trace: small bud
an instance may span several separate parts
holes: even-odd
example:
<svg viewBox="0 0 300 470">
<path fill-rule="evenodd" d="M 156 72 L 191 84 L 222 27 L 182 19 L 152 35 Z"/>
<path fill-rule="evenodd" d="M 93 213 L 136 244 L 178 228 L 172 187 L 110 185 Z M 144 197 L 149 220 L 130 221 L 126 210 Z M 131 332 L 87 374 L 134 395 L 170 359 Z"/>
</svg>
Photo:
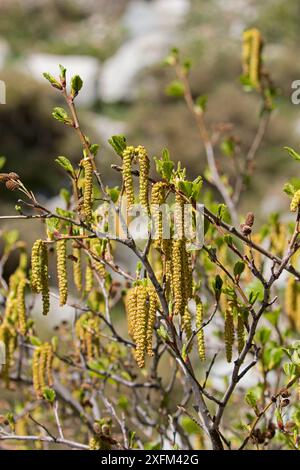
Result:
<svg viewBox="0 0 300 470">
<path fill-rule="evenodd" d="M 248 227 L 252 227 L 254 222 L 254 216 L 253 212 L 249 212 L 246 217 L 245 221 L 245 225 L 250 226 Z"/>
<path fill-rule="evenodd" d="M 241 224 L 240 227 L 243 234 L 243 235 L 247 236 L 251 234 L 252 230 L 251 226 L 245 224 Z"/>
</svg>

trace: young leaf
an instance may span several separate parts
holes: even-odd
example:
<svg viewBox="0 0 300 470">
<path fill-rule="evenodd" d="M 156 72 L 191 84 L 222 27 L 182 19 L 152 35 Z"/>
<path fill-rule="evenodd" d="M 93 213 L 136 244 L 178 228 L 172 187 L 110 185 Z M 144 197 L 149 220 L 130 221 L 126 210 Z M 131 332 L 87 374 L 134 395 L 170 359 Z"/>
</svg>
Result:
<svg viewBox="0 0 300 470">
<path fill-rule="evenodd" d="M 124 149 L 125 151 L 126 145 L 126 139 L 124 135 L 114 135 L 116 136 L 112 136 L 108 141 L 108 143 L 112 146 L 116 153 L 120 156 L 122 156 Z"/>
<path fill-rule="evenodd" d="M 245 268 L 245 264 L 242 262 L 241 261 L 237 261 L 235 264 L 234 269 L 234 275 L 236 278 L 240 276 L 243 272 Z"/>
<path fill-rule="evenodd" d="M 80 76 L 78 75 L 76 75 L 72 77 L 71 82 L 71 93 L 74 99 L 77 96 L 83 85 L 83 82 Z"/>
<path fill-rule="evenodd" d="M 73 124 L 73 122 L 69 117 L 67 113 L 63 108 L 59 107 L 55 107 L 53 110 L 52 115 L 55 119 L 66 124 L 71 125 Z"/>
<path fill-rule="evenodd" d="M 62 90 L 62 86 L 51 74 L 44 72 L 46 73 L 43 73 L 44 78 L 49 81 L 49 82 L 53 87 L 57 89 Z"/>
<path fill-rule="evenodd" d="M 56 394 L 54 390 L 49 388 L 45 388 L 43 391 L 43 395 L 44 399 L 50 403 L 53 403 L 56 397 Z"/>
<path fill-rule="evenodd" d="M 180 98 L 184 96 L 184 86 L 182 82 L 178 80 L 173 80 L 166 88 L 166 95 L 171 97 Z"/>
<path fill-rule="evenodd" d="M 74 170 L 72 165 L 68 158 L 64 156 L 60 156 L 56 158 L 55 161 L 57 163 L 65 170 L 71 175 L 74 175 Z"/>
</svg>

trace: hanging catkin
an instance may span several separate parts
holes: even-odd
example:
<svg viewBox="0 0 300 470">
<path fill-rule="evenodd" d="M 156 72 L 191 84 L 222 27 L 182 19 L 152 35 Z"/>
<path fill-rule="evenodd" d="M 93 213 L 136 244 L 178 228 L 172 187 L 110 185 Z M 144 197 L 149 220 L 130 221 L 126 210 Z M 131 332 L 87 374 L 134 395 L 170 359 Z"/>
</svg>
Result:
<svg viewBox="0 0 300 470">
<path fill-rule="evenodd" d="M 123 161 L 122 172 L 126 198 L 127 198 L 127 211 L 131 208 L 134 203 L 134 191 L 133 187 L 132 168 L 132 160 L 135 155 L 135 148 L 132 146 L 127 146 L 123 152 Z"/>
<path fill-rule="evenodd" d="M 184 301 L 185 297 L 184 290 L 184 275 L 182 262 L 183 244 L 183 240 L 177 239 L 172 241 L 172 265 L 173 269 L 172 276 L 172 289 L 174 301 L 174 315 L 183 315 L 185 306 Z"/>
<path fill-rule="evenodd" d="M 92 291 L 93 287 L 93 272 L 92 263 L 90 259 L 88 259 L 85 271 L 85 291 L 88 293 Z"/>
<path fill-rule="evenodd" d="M 82 165 L 84 169 L 84 180 L 83 203 L 83 208 L 85 219 L 89 221 L 92 217 L 93 194 L 93 167 L 90 158 L 84 158 L 86 159 L 82 160 Z"/>
<path fill-rule="evenodd" d="M 152 186 L 151 197 L 151 208 L 153 224 L 153 238 L 155 242 L 155 246 L 162 249 L 163 245 L 163 218 L 160 206 L 165 203 L 165 182 L 157 182 Z"/>
<path fill-rule="evenodd" d="M 237 331 L 238 349 L 238 353 L 240 354 L 244 347 L 245 343 L 245 329 L 243 317 L 241 313 L 239 311 L 237 318 Z"/>
<path fill-rule="evenodd" d="M 31 267 L 32 271 L 31 276 L 31 287 L 33 292 L 40 293 L 42 290 L 42 279 L 41 268 L 42 270 L 41 261 L 41 256 L 40 258 L 41 248 L 44 242 L 40 239 L 36 241 L 35 242 L 32 248 L 31 257 Z"/>
<path fill-rule="evenodd" d="M 26 326 L 26 315 L 25 294 L 25 289 L 27 284 L 27 280 L 24 278 L 20 280 L 17 291 L 17 299 L 18 317 L 18 321 L 20 333 L 25 336 L 27 327 Z"/>
<path fill-rule="evenodd" d="M 134 334 L 135 338 L 136 346 L 135 353 L 135 357 L 139 367 L 142 368 L 145 366 L 145 355 L 147 344 L 147 326 L 148 310 L 147 299 L 148 295 L 146 287 L 140 284 L 137 288 L 137 297 L 136 320 L 136 325 Z"/>
<path fill-rule="evenodd" d="M 67 269 L 66 264 L 67 257 L 66 250 L 66 239 L 61 239 L 56 242 L 57 258 L 57 273 L 58 281 L 59 295 L 60 305 L 62 306 L 66 304 L 68 295 Z"/>
<path fill-rule="evenodd" d="M 37 398 L 42 398 L 45 388 L 53 386 L 52 368 L 53 362 L 53 349 L 50 343 L 43 343 L 34 350 L 32 362 L 32 370 L 33 384 L 34 388 Z"/>
<path fill-rule="evenodd" d="M 152 347 L 152 343 L 153 333 L 156 317 L 157 304 L 158 302 L 157 295 L 155 289 L 152 284 L 147 288 L 148 292 L 149 304 L 149 308 L 147 326 L 146 340 L 147 344 L 147 354 L 151 357 L 154 355 Z"/>
<path fill-rule="evenodd" d="M 290 208 L 291 212 L 296 212 L 298 210 L 300 203 L 300 190 L 297 190 L 293 196 L 293 197 L 290 204 Z"/>
<path fill-rule="evenodd" d="M 196 300 L 196 323 L 197 339 L 199 358 L 200 356 L 201 361 L 205 361 L 206 357 L 205 342 L 204 338 L 203 319 L 203 305 L 201 299 L 197 297 Z"/>
<path fill-rule="evenodd" d="M 129 290 L 126 296 L 125 304 L 127 316 L 128 328 L 128 332 L 131 338 L 135 341 L 136 316 L 137 306 L 137 291 L 138 293 L 137 285 Z"/>
<path fill-rule="evenodd" d="M 10 383 L 9 377 L 10 369 L 12 362 L 13 354 L 15 350 L 16 346 L 16 333 L 12 327 L 9 323 L 5 321 L 0 326 L 0 341 L 4 344 L 5 359 L 5 363 L 3 366 L 3 376 L 5 381 L 6 387 L 9 387 L 9 381 Z"/>
<path fill-rule="evenodd" d="M 227 362 L 231 362 L 232 358 L 232 352 L 234 341 L 234 328 L 233 313 L 233 309 L 231 304 L 230 304 L 225 313 L 225 319 L 224 334 L 225 344 L 226 356 Z"/>
<path fill-rule="evenodd" d="M 143 208 L 148 215 L 149 212 L 149 200 L 148 196 L 149 190 L 149 176 L 150 164 L 149 159 L 146 150 L 143 146 L 139 146 L 135 149 L 138 157 L 139 167 L 139 197 L 140 203 Z"/>
<path fill-rule="evenodd" d="M 41 247 L 40 254 L 41 262 L 42 266 L 41 267 L 41 275 L 42 293 L 43 315 L 47 315 L 49 313 L 50 305 L 49 283 L 48 262 L 48 253 L 47 246 L 44 242 Z"/>
<path fill-rule="evenodd" d="M 82 271 L 81 254 L 81 250 L 75 243 L 73 246 L 73 256 L 74 260 L 73 265 L 73 278 L 75 286 L 78 292 L 82 292 Z"/>
<path fill-rule="evenodd" d="M 263 43 L 260 31 L 254 28 L 244 32 L 243 37 L 243 72 L 246 77 L 248 77 L 251 83 L 257 90 L 260 86 L 261 72 L 261 68 L 262 62 L 261 55 Z"/>
<path fill-rule="evenodd" d="M 182 321 L 182 327 L 183 331 L 185 331 L 187 338 L 190 338 L 192 335 L 192 319 L 190 309 L 189 311 L 188 307 L 185 307 L 184 316 L 183 314 Z"/>
</svg>

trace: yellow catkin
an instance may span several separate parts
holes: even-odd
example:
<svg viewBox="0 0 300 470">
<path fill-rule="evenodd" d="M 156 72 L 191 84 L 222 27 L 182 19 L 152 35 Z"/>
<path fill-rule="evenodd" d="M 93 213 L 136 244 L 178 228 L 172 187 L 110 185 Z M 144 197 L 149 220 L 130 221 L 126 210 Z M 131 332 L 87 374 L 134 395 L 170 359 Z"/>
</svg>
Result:
<svg viewBox="0 0 300 470">
<path fill-rule="evenodd" d="M 48 264 L 48 255 L 47 244 L 43 243 L 40 250 L 41 266 L 41 275 L 42 293 L 43 315 L 47 315 L 49 313 L 50 307 L 49 281 Z"/>
<path fill-rule="evenodd" d="M 138 293 L 137 287 L 132 287 L 128 292 L 126 296 L 125 302 L 126 312 L 127 314 L 128 332 L 131 338 L 135 341 L 136 318 L 137 304 L 137 291 Z"/>
<path fill-rule="evenodd" d="M 4 351 L 5 355 L 5 363 L 3 366 L 3 377 L 5 381 L 6 386 L 9 387 L 9 374 L 12 361 L 12 357 L 16 346 L 16 334 L 12 327 L 6 322 L 3 322 L 0 327 L 0 340 L 3 344 L 5 349 Z"/>
<path fill-rule="evenodd" d="M 67 267 L 66 266 L 67 255 L 66 250 L 66 240 L 62 239 L 56 242 L 57 258 L 57 275 L 58 279 L 59 297 L 60 305 L 62 306 L 66 304 L 68 295 Z"/>
<path fill-rule="evenodd" d="M 91 260 L 89 259 L 86 267 L 85 274 L 85 290 L 88 294 L 93 288 L 93 270 Z"/>
<path fill-rule="evenodd" d="M 53 365 L 53 351 L 52 347 L 49 343 L 45 343 L 44 347 L 46 351 L 46 374 L 49 387 L 52 387 L 53 385 L 53 375 L 52 371 Z"/>
<path fill-rule="evenodd" d="M 100 328 L 100 318 L 92 316 L 91 312 L 87 312 L 87 313 L 83 315 L 76 321 L 75 328 L 75 334 L 80 343 L 80 348 L 77 347 L 77 351 L 87 355 L 87 360 L 90 361 L 98 357 L 99 339 L 98 332 Z"/>
<path fill-rule="evenodd" d="M 82 161 L 82 165 L 84 169 L 84 181 L 83 204 L 83 208 L 85 219 L 89 221 L 92 217 L 93 195 L 93 168 L 91 160 L 87 158 Z"/>
<path fill-rule="evenodd" d="M 202 302 L 200 298 L 196 298 L 196 325 L 197 337 L 198 353 L 201 360 L 201 361 L 205 361 L 206 357 L 205 341 L 204 337 L 203 320 L 203 306 Z"/>
<path fill-rule="evenodd" d="M 237 331 L 238 349 L 238 353 L 241 353 L 242 349 L 243 350 L 245 343 L 245 330 L 244 321 L 241 313 L 238 313 L 237 322 Z"/>
<path fill-rule="evenodd" d="M 145 355 L 147 344 L 147 328 L 148 310 L 147 299 L 148 295 L 146 286 L 139 285 L 137 288 L 137 300 L 136 317 L 135 340 L 136 344 L 135 355 L 136 360 L 139 367 L 142 368 L 145 366 Z"/>
<path fill-rule="evenodd" d="M 47 358 L 47 351 L 44 345 L 43 344 L 40 348 L 39 363 L 39 381 L 41 393 L 43 394 L 44 390 L 46 387 L 46 378 Z"/>
<path fill-rule="evenodd" d="M 18 321 L 20 333 L 25 336 L 27 327 L 26 324 L 26 315 L 25 294 L 25 289 L 27 284 L 27 280 L 25 278 L 20 280 L 17 291 L 17 299 L 18 317 Z"/>
<path fill-rule="evenodd" d="M 7 320 L 11 323 L 13 323 L 17 320 L 18 316 L 17 295 L 18 286 L 20 281 L 20 277 L 18 272 L 17 271 L 11 275 L 9 279 L 9 288 L 6 300 L 5 308 L 5 312 L 4 316 L 5 320 Z"/>
<path fill-rule="evenodd" d="M 183 240 L 179 239 L 173 240 L 172 247 L 172 266 L 173 270 L 172 275 L 172 287 L 174 302 L 174 307 L 173 311 L 174 315 L 183 315 L 185 306 L 184 301 L 185 296 L 183 291 L 184 287 L 183 282 L 184 276 L 182 262 L 183 244 Z"/>
<path fill-rule="evenodd" d="M 290 204 L 290 208 L 291 212 L 296 212 L 298 210 L 300 203 L 300 190 L 297 190 L 294 195 L 292 199 Z"/>
<path fill-rule="evenodd" d="M 225 344 L 226 356 L 227 362 L 231 362 L 232 358 L 232 353 L 234 341 L 234 329 L 233 312 L 231 304 L 226 310 L 225 315 L 225 321 L 224 334 Z"/>
<path fill-rule="evenodd" d="M 154 232 L 154 236 L 155 246 L 158 248 L 162 248 L 163 242 L 163 219 L 160 207 L 165 201 L 165 182 L 157 182 L 152 186 L 151 197 L 151 208 Z"/>
<path fill-rule="evenodd" d="M 183 239 L 184 237 L 184 200 L 180 194 L 176 193 L 175 199 L 174 218 L 174 229 L 175 233 L 179 239 Z"/>
<path fill-rule="evenodd" d="M 149 190 L 149 176 L 150 164 L 148 156 L 146 150 L 143 146 L 139 146 L 135 149 L 138 157 L 139 167 L 139 197 L 140 203 L 144 210 L 149 214 L 149 200 L 148 196 Z"/>
<path fill-rule="evenodd" d="M 40 361 L 39 363 L 40 355 L 40 349 L 39 347 L 34 350 L 32 362 L 32 369 L 33 385 L 37 398 L 40 398 L 42 394 L 42 391 L 40 383 L 40 376 L 39 367 Z"/>
<path fill-rule="evenodd" d="M 41 259 L 40 255 L 42 244 L 43 246 L 43 241 L 39 238 L 34 244 L 32 248 L 31 257 L 31 267 L 32 271 L 31 276 L 31 285 L 32 291 L 38 293 L 42 291 L 42 287 L 41 268 L 42 268 L 41 263 Z"/>
<path fill-rule="evenodd" d="M 73 253 L 72 253 L 74 258 L 73 267 L 73 278 L 75 286 L 78 292 L 82 292 L 82 272 L 81 253 L 81 249 L 75 245 L 74 247 L 73 245 Z"/>
<path fill-rule="evenodd" d="M 156 314 L 158 300 L 157 295 L 155 289 L 151 284 L 147 289 L 148 290 L 149 308 L 148 314 L 147 329 L 146 336 L 147 348 L 147 352 L 148 356 L 152 357 L 154 355 L 152 347 L 152 342 L 154 326 L 155 326 Z"/>
<path fill-rule="evenodd" d="M 259 89 L 260 85 L 262 60 L 261 55 L 263 43 L 260 31 L 254 28 L 244 32 L 243 37 L 243 72 L 246 77 L 249 77 L 250 82 L 255 88 Z"/>
<path fill-rule="evenodd" d="M 182 328 L 183 330 L 186 334 L 187 338 L 190 338 L 192 335 L 192 319 L 190 310 L 186 307 L 182 319 Z"/>
<path fill-rule="evenodd" d="M 186 243 L 183 243 L 182 255 L 183 257 L 182 261 L 183 271 L 184 278 L 183 279 L 184 285 L 183 290 L 185 298 L 185 303 L 187 303 L 189 299 L 193 298 L 192 297 L 193 287 L 192 264 L 191 255 L 187 250 L 186 247 Z"/>
<path fill-rule="evenodd" d="M 134 203 L 135 198 L 134 197 L 133 181 L 132 174 L 132 160 L 135 155 L 135 148 L 131 146 L 127 146 L 123 152 L 123 161 L 122 172 L 126 198 L 127 198 L 127 210 L 131 210 L 130 209 Z"/>
<path fill-rule="evenodd" d="M 99 259 L 103 257 L 101 244 L 99 239 L 92 239 L 91 242 L 91 253 L 93 257 L 92 264 L 95 269 L 97 273 L 100 277 L 101 279 L 105 279 L 106 273 L 105 265 L 103 261 L 102 263 Z"/>
</svg>

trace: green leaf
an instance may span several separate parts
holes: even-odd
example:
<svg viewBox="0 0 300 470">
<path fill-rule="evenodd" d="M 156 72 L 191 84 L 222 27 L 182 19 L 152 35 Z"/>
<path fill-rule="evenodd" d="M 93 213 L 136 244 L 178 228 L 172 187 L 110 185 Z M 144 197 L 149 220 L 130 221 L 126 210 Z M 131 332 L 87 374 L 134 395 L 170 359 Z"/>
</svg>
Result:
<svg viewBox="0 0 300 470">
<path fill-rule="evenodd" d="M 271 331 L 270 329 L 266 327 L 263 327 L 259 329 L 256 334 L 257 340 L 263 345 L 265 345 L 269 340 L 271 335 Z"/>
<path fill-rule="evenodd" d="M 55 107 L 52 113 L 52 116 L 57 120 L 66 124 L 71 125 L 73 124 L 73 122 L 69 117 L 67 113 L 63 108 L 59 107 Z"/>
<path fill-rule="evenodd" d="M 300 161 L 300 154 L 290 147 L 284 147 L 284 151 L 285 149 L 293 159 L 297 161 Z"/>
<path fill-rule="evenodd" d="M 106 188 L 107 192 L 109 195 L 113 203 L 116 203 L 118 200 L 120 194 L 120 190 L 117 186 L 113 188 Z"/>
<path fill-rule="evenodd" d="M 34 336 L 30 336 L 29 339 L 31 345 L 39 347 L 37 346 L 39 346 L 43 343 L 42 342 L 38 337 Z"/>
<path fill-rule="evenodd" d="M 188 416 L 183 416 L 181 420 L 181 425 L 182 427 L 188 435 L 199 434 L 200 430 L 199 426 Z"/>
<path fill-rule="evenodd" d="M 74 99 L 77 96 L 83 85 L 83 82 L 80 76 L 78 75 L 76 75 L 71 78 L 71 93 Z"/>
<path fill-rule="evenodd" d="M 4 166 L 6 162 L 6 158 L 5 156 L 1 156 L 0 159 L 0 169 L 1 171 Z"/>
<path fill-rule="evenodd" d="M 197 111 L 197 109 L 202 112 L 205 112 L 207 108 L 207 97 L 206 95 L 202 95 L 198 97 L 197 98 L 195 104 Z"/>
<path fill-rule="evenodd" d="M 237 261 L 234 266 L 234 275 L 236 278 L 240 276 L 243 272 L 245 268 L 245 263 L 241 262 L 242 261 Z"/>
<path fill-rule="evenodd" d="M 65 81 L 66 77 L 66 69 L 63 65 L 59 64 L 60 74 L 61 79 Z"/>
<path fill-rule="evenodd" d="M 93 144 L 90 146 L 90 150 L 93 155 L 96 156 L 98 152 L 100 146 L 98 145 L 100 144 Z"/>
<path fill-rule="evenodd" d="M 297 368 L 295 364 L 291 363 L 285 363 L 283 366 L 284 373 L 290 378 L 291 378 L 296 375 Z"/>
<path fill-rule="evenodd" d="M 62 86 L 51 74 L 44 72 L 46 73 L 43 73 L 44 78 L 49 81 L 49 82 L 53 87 L 57 89 L 62 90 Z"/>
<path fill-rule="evenodd" d="M 162 178 L 168 181 L 170 181 L 173 171 L 174 167 L 174 163 L 170 158 L 170 154 L 168 149 L 164 148 L 162 152 L 162 156 L 163 157 L 159 158 L 154 157 L 154 158 L 156 165 L 156 169 L 157 173 L 161 175 Z"/>
<path fill-rule="evenodd" d="M 181 81 L 177 80 L 173 80 L 166 88 L 166 95 L 171 97 L 180 98 L 184 96 L 184 92 L 185 90 L 184 85 Z"/>
<path fill-rule="evenodd" d="M 43 391 L 43 395 L 44 399 L 50 403 L 53 403 L 56 397 L 56 394 L 54 390 L 50 388 L 45 388 Z"/>
<path fill-rule="evenodd" d="M 283 190 L 288 196 L 293 197 L 294 193 L 296 192 L 296 188 L 291 184 L 290 183 L 286 183 L 283 188 Z"/>
<path fill-rule="evenodd" d="M 227 139 L 226 139 L 222 142 L 220 147 L 222 152 L 225 156 L 231 157 L 234 153 L 235 147 L 235 143 L 233 139 L 231 138 Z"/>
<path fill-rule="evenodd" d="M 257 398 L 252 390 L 248 391 L 245 397 L 245 400 L 248 405 L 252 408 L 256 410 L 257 408 Z"/>
<path fill-rule="evenodd" d="M 193 183 L 189 181 L 178 181 L 177 185 L 179 190 L 182 191 L 187 198 L 190 198 L 192 194 L 193 188 Z"/>
<path fill-rule="evenodd" d="M 55 162 L 58 164 L 68 173 L 73 176 L 74 174 L 74 170 L 72 165 L 68 158 L 64 156 L 60 156 L 55 159 Z"/>
<path fill-rule="evenodd" d="M 118 400 L 118 406 L 124 411 L 126 411 L 128 408 L 129 402 L 128 398 L 124 395 L 121 395 Z"/>
<path fill-rule="evenodd" d="M 108 141 L 108 142 L 113 148 L 118 155 L 122 157 L 122 156 L 127 144 L 126 143 L 126 137 L 123 135 L 114 135 L 116 136 L 112 136 Z"/>
<path fill-rule="evenodd" d="M 169 340 L 168 334 L 164 326 L 162 324 L 159 329 L 157 331 L 158 335 L 163 339 L 166 341 Z"/>
</svg>

